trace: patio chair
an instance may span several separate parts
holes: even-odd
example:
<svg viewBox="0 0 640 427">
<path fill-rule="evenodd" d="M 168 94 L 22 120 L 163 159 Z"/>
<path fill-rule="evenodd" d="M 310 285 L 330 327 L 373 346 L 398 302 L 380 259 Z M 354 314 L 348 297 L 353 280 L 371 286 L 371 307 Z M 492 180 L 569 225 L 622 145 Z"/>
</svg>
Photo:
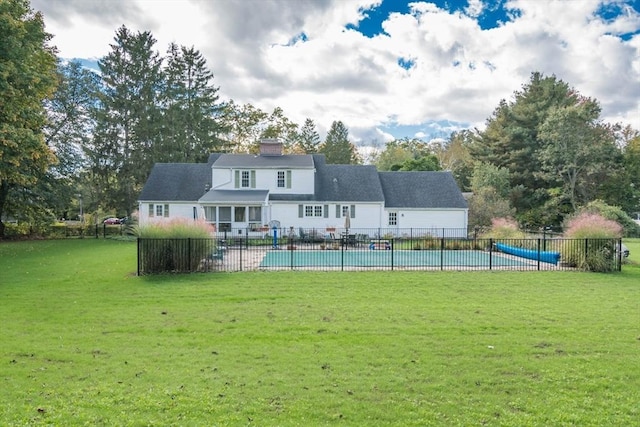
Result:
<svg viewBox="0 0 640 427">
<path fill-rule="evenodd" d="M 304 230 L 301 226 L 299 229 L 299 234 L 300 242 L 305 243 L 311 243 L 312 241 L 310 234 L 304 231 Z"/>
</svg>

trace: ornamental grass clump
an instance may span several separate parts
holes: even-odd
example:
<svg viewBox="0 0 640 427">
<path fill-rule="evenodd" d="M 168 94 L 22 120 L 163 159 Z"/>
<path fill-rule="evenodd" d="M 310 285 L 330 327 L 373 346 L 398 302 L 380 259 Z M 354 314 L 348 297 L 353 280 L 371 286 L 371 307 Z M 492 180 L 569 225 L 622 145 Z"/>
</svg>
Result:
<svg viewBox="0 0 640 427">
<path fill-rule="evenodd" d="M 491 228 L 487 232 L 483 234 L 483 238 L 487 239 L 491 238 L 495 241 L 499 241 L 512 246 L 525 247 L 527 242 L 525 233 L 521 231 L 516 221 L 510 218 L 493 218 Z"/>
<path fill-rule="evenodd" d="M 139 244 L 140 252 L 139 256 L 143 271 L 153 273 L 184 271 L 193 271 L 194 267 L 198 266 L 210 256 L 216 252 L 216 245 L 212 235 L 215 229 L 203 220 L 174 219 L 169 221 L 158 221 L 138 227 Z"/>
<path fill-rule="evenodd" d="M 562 259 L 564 263 L 588 271 L 604 272 L 613 271 L 617 265 L 615 257 L 616 253 L 615 249 L 617 240 L 622 237 L 622 228 L 617 222 L 609 220 L 598 214 L 585 212 L 574 217 L 567 221 L 564 234 L 567 239 L 563 244 Z"/>
<path fill-rule="evenodd" d="M 183 218 L 177 218 L 167 221 L 155 221 L 138 227 L 138 236 L 144 238 L 209 238 L 215 230 L 213 226 L 203 220 L 191 220 Z"/>
</svg>

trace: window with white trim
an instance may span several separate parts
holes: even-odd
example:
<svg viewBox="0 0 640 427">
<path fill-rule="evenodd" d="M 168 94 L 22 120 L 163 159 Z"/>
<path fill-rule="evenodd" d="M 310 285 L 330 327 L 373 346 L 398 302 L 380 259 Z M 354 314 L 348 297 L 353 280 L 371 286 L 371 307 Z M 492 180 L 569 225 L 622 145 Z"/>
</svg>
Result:
<svg viewBox="0 0 640 427">
<path fill-rule="evenodd" d="M 210 222 L 215 222 L 216 220 L 216 207 L 214 206 L 207 206 L 204 208 L 206 220 Z"/>
<path fill-rule="evenodd" d="M 149 204 L 149 217 L 169 217 L 169 204 L 159 204 L 153 205 L 155 204 Z"/>
<path fill-rule="evenodd" d="M 256 188 L 256 170 L 235 170 L 234 177 L 234 188 Z"/>
<path fill-rule="evenodd" d="M 218 209 L 218 227 L 219 231 L 231 231 L 232 212 L 231 214 L 232 208 L 229 206 L 220 206 Z"/>
<path fill-rule="evenodd" d="M 249 220 L 251 222 L 261 222 L 262 218 L 261 211 L 261 207 L 259 206 L 251 206 L 248 208 Z"/>
<path fill-rule="evenodd" d="M 307 217 L 322 217 L 323 215 L 323 205 L 305 205 L 304 208 L 304 216 Z"/>
<path fill-rule="evenodd" d="M 277 187 L 280 188 L 291 188 L 291 174 L 292 174 L 291 170 L 279 170 L 281 171 L 277 171 Z"/>
<path fill-rule="evenodd" d="M 388 225 L 391 226 L 396 226 L 397 224 L 397 213 L 395 212 L 389 212 L 388 215 Z"/>
<path fill-rule="evenodd" d="M 246 220 L 246 207 L 244 206 L 238 206 L 234 207 L 234 221 L 237 222 L 245 222 Z"/>
</svg>

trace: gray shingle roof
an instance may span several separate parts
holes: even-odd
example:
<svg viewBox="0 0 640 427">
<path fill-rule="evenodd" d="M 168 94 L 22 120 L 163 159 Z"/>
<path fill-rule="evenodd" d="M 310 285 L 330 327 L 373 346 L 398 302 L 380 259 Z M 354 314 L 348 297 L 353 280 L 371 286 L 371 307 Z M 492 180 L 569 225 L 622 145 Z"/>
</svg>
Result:
<svg viewBox="0 0 640 427">
<path fill-rule="evenodd" d="M 467 208 L 467 204 L 450 172 L 378 172 L 374 165 L 327 165 L 323 155 L 305 155 L 303 156 L 271 156 L 281 161 L 290 158 L 299 159 L 295 162 L 284 164 L 278 163 L 279 167 L 291 167 L 295 164 L 306 164 L 309 160 L 316 170 L 315 195 L 269 194 L 269 200 L 280 201 L 367 202 L 384 202 L 387 208 Z M 266 197 L 266 190 L 254 190 L 251 194 L 245 190 L 227 190 L 223 193 L 210 191 L 205 197 L 206 191 L 211 183 L 211 165 L 215 164 L 229 156 L 242 156 L 244 160 L 256 158 L 251 155 L 229 155 L 216 153 L 210 155 L 207 163 L 192 164 L 186 163 L 159 163 L 154 166 L 146 183 L 139 197 L 139 201 L 177 201 L 194 202 L 199 200 L 206 201 L 218 201 L 218 196 L 224 200 L 231 200 L 235 197 L 248 197 L 252 200 Z M 245 162 L 241 167 L 259 167 Z"/>
<path fill-rule="evenodd" d="M 213 165 L 214 162 L 217 161 L 220 156 L 222 156 L 223 153 L 211 153 L 208 158 L 208 162 L 207 162 L 209 166 Z"/>
<path fill-rule="evenodd" d="M 315 195 L 316 201 L 343 201 L 366 202 L 380 202 L 384 201 L 384 197 L 378 176 L 377 170 L 375 166 L 367 165 L 332 165 L 318 164 L 316 168 Z"/>
<path fill-rule="evenodd" d="M 270 156 L 264 156 L 248 154 L 222 154 L 214 163 L 214 168 L 259 168 L 263 169 L 268 168 L 297 168 L 295 169 L 305 168 L 312 169 L 314 166 L 313 157 L 310 155 L 292 155 Z"/>
<path fill-rule="evenodd" d="M 199 199 L 199 202 L 220 202 L 239 203 L 243 202 L 248 203 L 262 202 L 266 201 L 268 194 L 268 190 L 210 190 Z"/>
<path fill-rule="evenodd" d="M 201 163 L 192 164 L 188 163 L 156 163 L 152 169 L 150 175 L 141 192 L 139 198 L 140 201 L 196 201 L 204 194 L 207 187 L 211 185 L 211 168 L 209 164 Z"/>
<path fill-rule="evenodd" d="M 269 194 L 269 200 L 276 201 L 315 201 L 314 195 L 310 194 Z"/>
<path fill-rule="evenodd" d="M 439 171 L 413 171 L 401 172 L 379 172 L 380 182 L 385 195 L 385 207 L 392 208 L 458 208 L 462 209 L 467 208 L 467 203 L 463 197 L 451 173 Z"/>
</svg>

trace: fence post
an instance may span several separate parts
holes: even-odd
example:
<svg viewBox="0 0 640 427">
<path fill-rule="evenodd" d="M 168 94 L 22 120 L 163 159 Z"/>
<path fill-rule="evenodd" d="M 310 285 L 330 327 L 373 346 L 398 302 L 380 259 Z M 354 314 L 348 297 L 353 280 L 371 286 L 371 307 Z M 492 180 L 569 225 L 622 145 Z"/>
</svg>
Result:
<svg viewBox="0 0 640 427">
<path fill-rule="evenodd" d="M 489 269 L 491 272 L 492 268 L 492 262 L 493 244 L 493 238 L 490 238 L 489 241 Z"/>
<path fill-rule="evenodd" d="M 538 237 L 537 242 L 537 270 L 539 271 L 541 268 L 541 241 Z"/>
<path fill-rule="evenodd" d="M 444 237 L 442 237 L 440 243 L 440 269 L 443 270 L 444 264 L 444 253 L 445 241 Z"/>
<path fill-rule="evenodd" d="M 585 238 L 585 245 L 584 249 L 585 259 L 584 258 L 585 263 L 587 262 L 588 248 L 588 238 Z"/>
<path fill-rule="evenodd" d="M 391 240 L 390 238 L 391 256 L 391 269 L 393 272 L 394 268 L 394 261 L 395 243 L 395 238 L 392 238 Z"/>
<path fill-rule="evenodd" d="M 141 249 L 140 241 L 140 237 L 138 237 L 137 240 L 137 275 L 140 276 L 141 266 L 141 258 L 140 247 Z M 97 225 L 96 223 L 96 227 L 97 229 Z"/>
<path fill-rule="evenodd" d="M 290 266 L 291 270 L 294 270 L 294 237 L 290 234 L 288 241 L 287 248 L 289 249 L 290 253 Z"/>
<path fill-rule="evenodd" d="M 617 252 L 616 250 L 617 256 L 617 271 L 621 272 L 622 268 L 622 261 L 623 257 L 622 250 L 622 240 L 623 239 L 619 238 L 616 243 L 617 245 Z"/>
<path fill-rule="evenodd" d="M 187 243 L 188 245 L 187 251 L 188 259 L 188 268 L 190 274 L 192 272 L 191 255 L 192 251 L 191 248 L 192 240 L 189 236 Z"/>
</svg>

